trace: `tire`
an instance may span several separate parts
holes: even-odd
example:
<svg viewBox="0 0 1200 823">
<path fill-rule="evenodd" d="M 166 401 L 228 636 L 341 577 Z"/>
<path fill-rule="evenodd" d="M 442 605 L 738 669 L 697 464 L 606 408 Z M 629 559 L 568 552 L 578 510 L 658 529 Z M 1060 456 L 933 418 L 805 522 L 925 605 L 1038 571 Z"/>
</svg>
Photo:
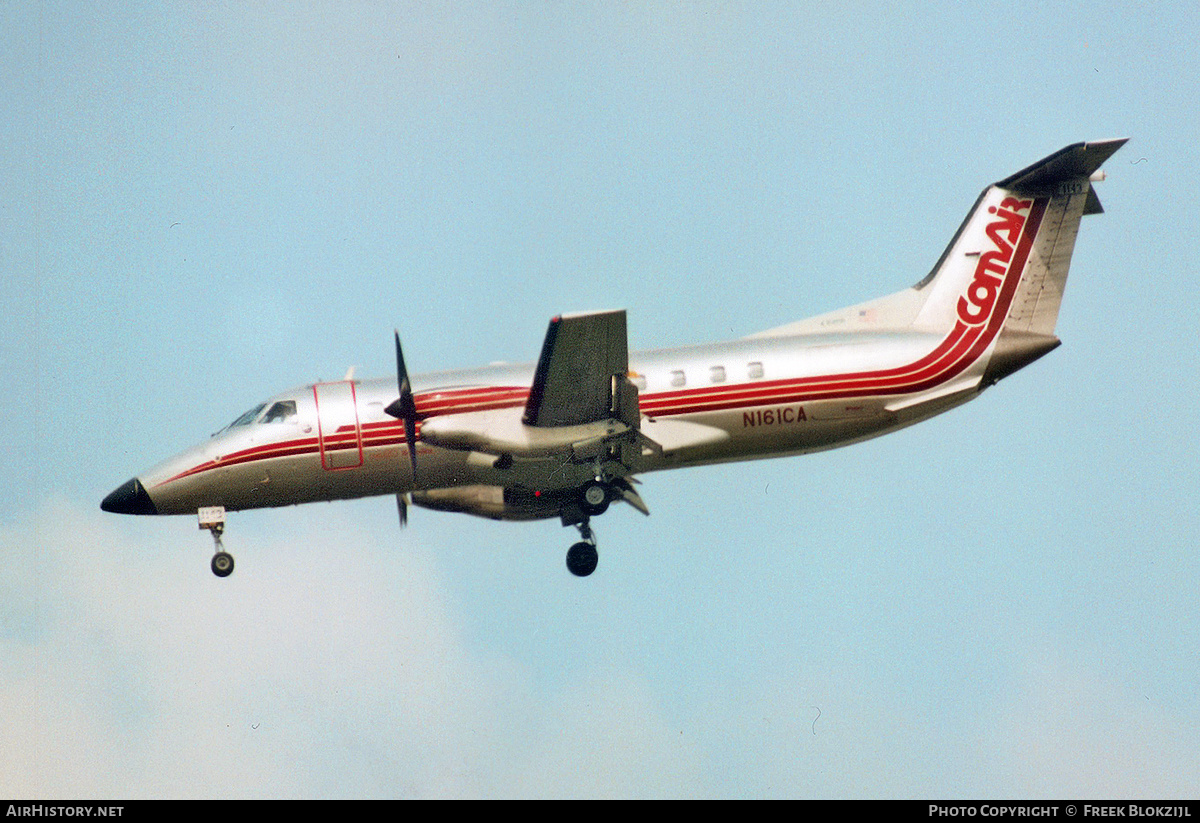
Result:
<svg viewBox="0 0 1200 823">
<path fill-rule="evenodd" d="M 223 551 L 215 554 L 212 559 L 211 564 L 211 569 L 214 575 L 221 578 L 227 577 L 233 572 L 234 566 L 234 561 L 233 556 Z"/>
<path fill-rule="evenodd" d="M 593 573 L 598 564 L 598 552 L 593 544 L 585 542 L 578 542 L 568 550 L 566 560 L 568 570 L 577 577 L 586 577 Z"/>
<path fill-rule="evenodd" d="M 589 481 L 580 490 L 579 498 L 581 507 L 585 514 L 591 516 L 603 514 L 607 509 L 611 500 L 610 487 L 601 481 Z"/>
</svg>

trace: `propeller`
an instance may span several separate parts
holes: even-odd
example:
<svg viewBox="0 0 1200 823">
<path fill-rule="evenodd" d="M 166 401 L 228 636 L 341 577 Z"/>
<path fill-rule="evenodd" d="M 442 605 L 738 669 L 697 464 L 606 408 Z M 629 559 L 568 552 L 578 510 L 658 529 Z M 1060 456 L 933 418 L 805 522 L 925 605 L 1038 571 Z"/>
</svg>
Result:
<svg viewBox="0 0 1200 823">
<path fill-rule="evenodd" d="M 416 476 L 416 431 L 417 413 L 413 393 L 403 357 L 399 335 L 397 330 L 395 336 L 395 343 L 397 363 L 397 377 L 399 393 L 399 397 L 385 408 L 385 412 L 390 415 L 404 422 L 407 446 L 409 451 L 414 481 Z"/>
</svg>

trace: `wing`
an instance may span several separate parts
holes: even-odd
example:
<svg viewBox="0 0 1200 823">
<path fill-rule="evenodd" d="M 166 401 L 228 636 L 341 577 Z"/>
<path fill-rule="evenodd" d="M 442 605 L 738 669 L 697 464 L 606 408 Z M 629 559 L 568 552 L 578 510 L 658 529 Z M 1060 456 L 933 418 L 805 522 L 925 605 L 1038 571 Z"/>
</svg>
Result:
<svg viewBox="0 0 1200 823">
<path fill-rule="evenodd" d="M 550 322 L 523 417 L 525 425 L 540 427 L 572 426 L 617 418 L 636 428 L 638 419 L 636 389 L 628 380 L 628 354 L 625 310 L 564 315 L 553 318 Z"/>
<path fill-rule="evenodd" d="M 629 381 L 625 312 L 621 310 L 558 316 L 551 320 L 524 410 L 515 407 L 424 417 L 421 428 L 421 440 L 448 449 L 479 452 L 503 458 L 543 459 L 549 457 L 596 465 L 609 461 L 625 468 L 618 475 L 632 475 L 636 456 L 646 449 L 663 454 L 663 447 L 640 432 L 641 423 L 637 388 Z"/>
</svg>

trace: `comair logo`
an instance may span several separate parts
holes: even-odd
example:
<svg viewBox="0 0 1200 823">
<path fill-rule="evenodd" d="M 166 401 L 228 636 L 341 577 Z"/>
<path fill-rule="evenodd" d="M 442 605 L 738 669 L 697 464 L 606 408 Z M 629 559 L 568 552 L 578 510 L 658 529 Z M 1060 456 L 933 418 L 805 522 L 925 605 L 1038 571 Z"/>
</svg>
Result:
<svg viewBox="0 0 1200 823">
<path fill-rule="evenodd" d="M 1001 203 L 999 209 L 990 206 L 987 211 L 999 218 L 986 226 L 986 234 L 996 248 L 981 254 L 972 280 L 965 295 L 958 300 L 957 309 L 959 319 L 968 326 L 979 325 L 986 321 L 991 313 L 1013 257 L 1014 250 L 1034 201 L 1007 197 Z"/>
</svg>

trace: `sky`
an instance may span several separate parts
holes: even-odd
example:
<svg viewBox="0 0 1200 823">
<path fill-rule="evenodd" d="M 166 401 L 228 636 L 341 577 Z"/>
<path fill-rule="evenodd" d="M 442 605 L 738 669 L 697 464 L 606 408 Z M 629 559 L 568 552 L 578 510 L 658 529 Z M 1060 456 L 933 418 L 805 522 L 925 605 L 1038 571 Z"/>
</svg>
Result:
<svg viewBox="0 0 1200 823">
<path fill-rule="evenodd" d="M 0 3 L 0 360 L 4 495 L 0 495 L 0 796 L 38 798 L 248 797 L 1193 798 L 1200 794 L 1200 598 L 1195 258 L 1200 82 L 1200 11 L 1129 4 L 790 3 L 30 2 Z M 647 475 L 641 490 L 652 516 L 619 505 L 595 522 L 602 560 L 592 578 L 570 577 L 562 559 L 575 534 L 555 522 L 502 523 L 417 509 L 401 531 L 390 497 L 231 514 L 225 540 L 238 569 L 223 581 L 208 572 L 212 541 L 190 518 L 132 518 L 101 513 L 98 501 L 127 478 L 203 439 L 266 396 L 316 380 L 391 375 L 395 327 L 413 373 L 536 358 L 548 318 L 561 312 L 626 307 L 631 349 L 727 340 L 905 288 L 927 274 L 981 189 L 1072 142 L 1129 136 L 1097 188 L 1107 213 L 1084 219 L 1057 331 L 1065 345 L 960 409 L 881 439 L 818 455 Z"/>
</svg>

